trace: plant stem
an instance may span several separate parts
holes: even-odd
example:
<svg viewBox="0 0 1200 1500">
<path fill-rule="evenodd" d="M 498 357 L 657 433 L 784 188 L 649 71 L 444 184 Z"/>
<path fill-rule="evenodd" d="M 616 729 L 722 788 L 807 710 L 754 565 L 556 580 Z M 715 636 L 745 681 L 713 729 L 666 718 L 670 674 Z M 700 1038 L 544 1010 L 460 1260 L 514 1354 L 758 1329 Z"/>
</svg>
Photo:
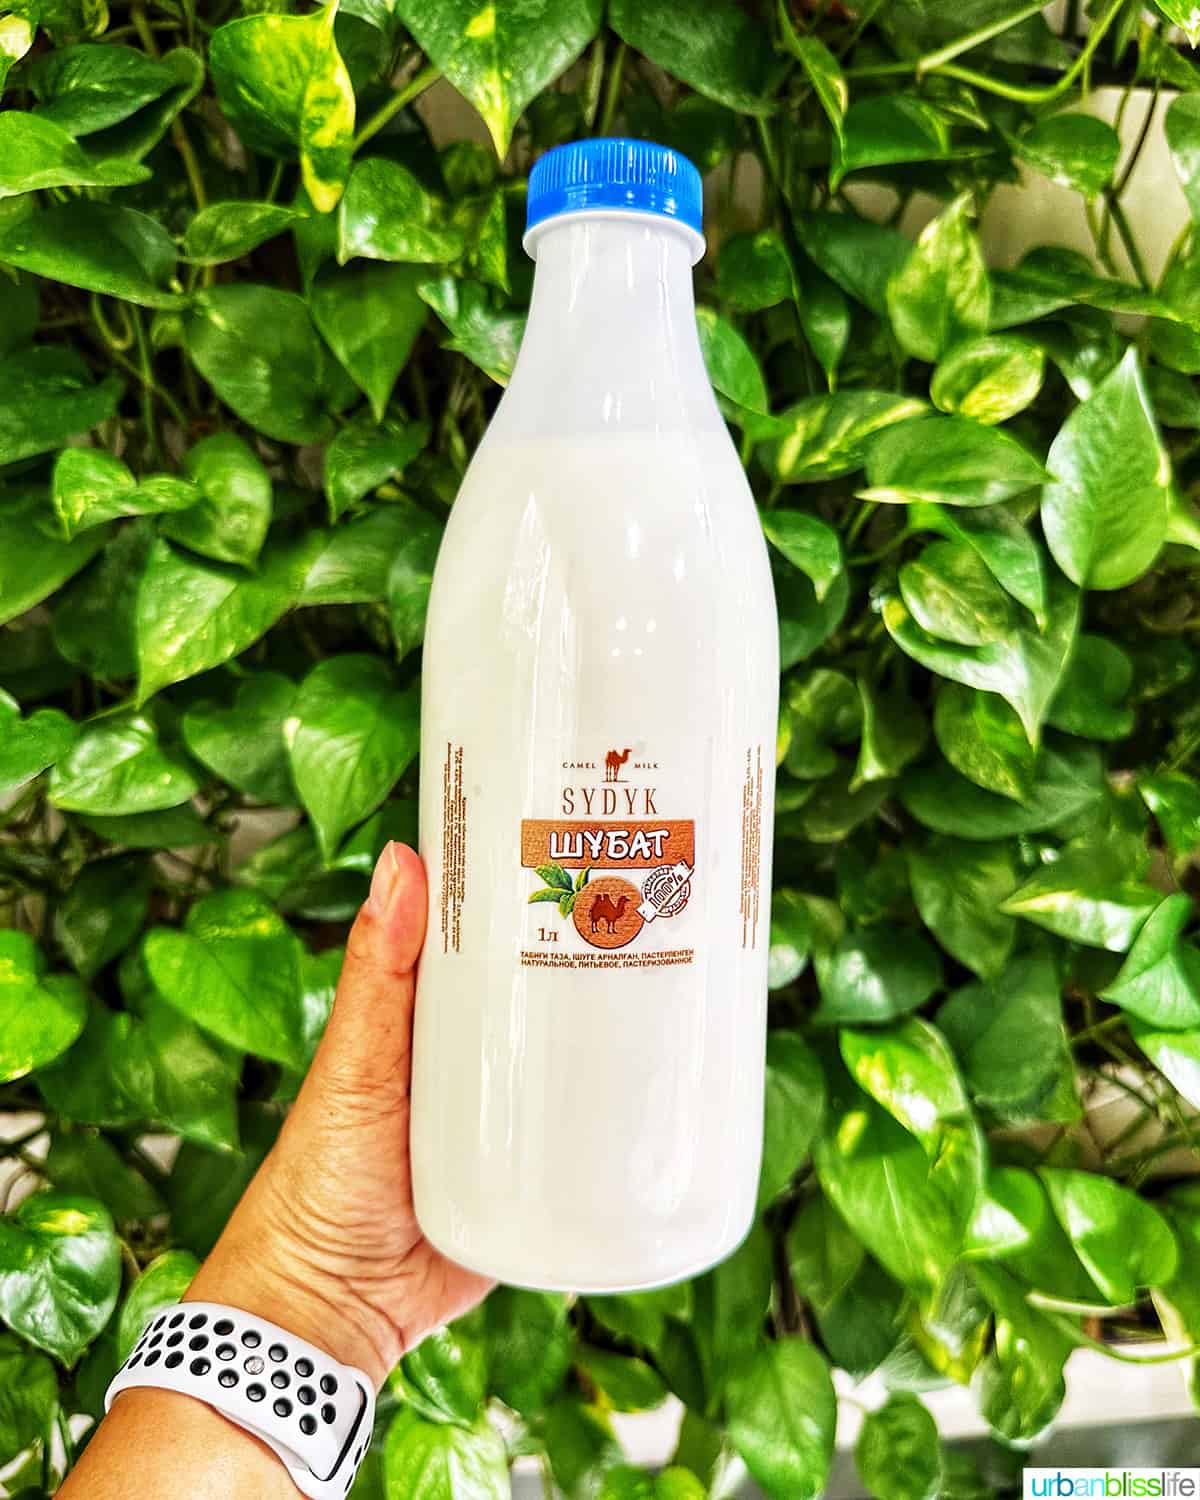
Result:
<svg viewBox="0 0 1200 1500">
<path fill-rule="evenodd" d="M 610 135 L 619 102 L 626 54 L 626 44 L 622 41 L 618 45 L 610 64 L 605 86 L 597 133 L 601 136 Z"/>
<path fill-rule="evenodd" d="M 142 388 L 141 404 L 148 451 L 157 462 L 161 457 L 161 448 L 156 424 L 154 406 L 154 382 L 151 356 L 140 311 L 135 308 L 130 311 L 138 353 L 138 364 Z"/>
<path fill-rule="evenodd" d="M 1126 214 L 1114 191 L 1110 189 L 1105 196 L 1107 208 L 1130 261 L 1135 277 L 1143 289 L 1151 290 L 1151 282 L 1147 269 Z"/>
<path fill-rule="evenodd" d="M 913 73 L 919 78 L 932 71 L 1011 101 L 1030 104 L 1048 103 L 1070 90 L 1089 64 L 1093 55 L 1124 5 L 1124 0 L 1113 0 L 1104 15 L 1095 22 L 1079 55 L 1067 70 L 1053 84 L 1038 88 L 1008 83 L 975 70 L 946 63 L 931 65 L 929 58 L 936 58 L 947 49 L 917 59 L 848 70 L 847 77 L 878 76 Z M 965 44 L 972 47 L 979 44 L 980 32 L 984 41 L 997 34 L 992 23 L 955 43 L 955 55 L 961 54 Z"/>
<path fill-rule="evenodd" d="M 912 72 L 919 78 L 948 64 L 961 55 L 990 40 L 1041 11 L 1045 6 L 1033 0 L 1019 11 L 978 28 L 941 48 L 915 59 L 903 59 L 888 63 L 875 64 L 846 70 L 846 77 L 870 77 L 900 75 Z"/>
<path fill-rule="evenodd" d="M 441 77 L 441 71 L 435 64 L 427 64 L 371 116 L 354 138 L 352 149 L 354 153 L 383 129 L 397 113 L 413 101 Z"/>
<path fill-rule="evenodd" d="M 591 50 L 585 84 L 582 92 L 583 104 L 583 116 L 586 127 L 590 132 L 594 124 L 599 107 L 603 82 L 607 46 L 604 31 L 595 40 Z"/>
</svg>

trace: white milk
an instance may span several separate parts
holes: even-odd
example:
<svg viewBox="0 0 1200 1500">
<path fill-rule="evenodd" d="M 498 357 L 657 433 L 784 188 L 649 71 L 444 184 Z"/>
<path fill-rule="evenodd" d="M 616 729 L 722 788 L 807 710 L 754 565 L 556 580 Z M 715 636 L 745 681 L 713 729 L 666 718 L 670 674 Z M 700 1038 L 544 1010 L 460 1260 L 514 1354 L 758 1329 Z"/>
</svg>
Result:
<svg viewBox="0 0 1200 1500">
<path fill-rule="evenodd" d="M 690 268 L 698 236 L 652 213 L 579 212 L 546 220 L 529 236 L 538 261 L 533 307 L 517 370 L 457 497 L 437 564 L 425 640 L 420 843 L 430 882 L 430 927 L 420 970 L 414 1051 L 412 1162 L 417 1213 L 424 1232 L 449 1257 L 510 1284 L 612 1292 L 674 1281 L 730 1253 L 752 1223 L 761 1145 L 771 835 L 778 678 L 777 620 L 764 542 L 749 488 L 706 379 L 695 329 Z M 574 901 L 529 900 L 566 874 L 572 886 L 589 871 Z"/>
</svg>

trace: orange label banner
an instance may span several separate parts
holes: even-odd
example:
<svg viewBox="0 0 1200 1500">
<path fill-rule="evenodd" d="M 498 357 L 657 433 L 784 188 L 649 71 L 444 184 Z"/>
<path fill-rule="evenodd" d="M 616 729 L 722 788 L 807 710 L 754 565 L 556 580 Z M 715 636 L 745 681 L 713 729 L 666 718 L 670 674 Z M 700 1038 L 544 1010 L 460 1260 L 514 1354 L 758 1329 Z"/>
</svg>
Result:
<svg viewBox="0 0 1200 1500">
<path fill-rule="evenodd" d="M 648 869 L 682 862 L 695 866 L 694 820 L 661 820 L 651 821 L 612 820 L 608 821 L 523 820 L 521 826 L 521 864 L 529 869 L 553 862 L 568 870 L 595 867 L 603 869 Z"/>
</svg>

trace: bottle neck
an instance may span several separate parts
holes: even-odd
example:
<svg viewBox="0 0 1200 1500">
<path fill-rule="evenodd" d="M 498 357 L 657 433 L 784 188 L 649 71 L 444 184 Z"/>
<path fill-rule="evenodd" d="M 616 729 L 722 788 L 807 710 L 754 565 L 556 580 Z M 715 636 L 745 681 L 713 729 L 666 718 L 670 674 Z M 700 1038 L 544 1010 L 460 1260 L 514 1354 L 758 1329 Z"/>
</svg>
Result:
<svg viewBox="0 0 1200 1500">
<path fill-rule="evenodd" d="M 723 429 L 705 369 L 696 328 L 692 275 L 695 241 L 682 229 L 649 216 L 580 213 L 539 226 L 533 246 L 537 262 L 530 313 L 516 367 L 493 424 L 505 435 L 678 431 L 685 428 Z"/>
</svg>

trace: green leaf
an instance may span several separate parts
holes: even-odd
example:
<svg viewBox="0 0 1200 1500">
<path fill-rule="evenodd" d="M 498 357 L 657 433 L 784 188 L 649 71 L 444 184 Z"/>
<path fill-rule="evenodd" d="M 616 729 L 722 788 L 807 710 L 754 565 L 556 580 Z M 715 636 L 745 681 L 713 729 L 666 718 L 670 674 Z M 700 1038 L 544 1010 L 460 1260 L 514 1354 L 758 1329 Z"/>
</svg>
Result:
<svg viewBox="0 0 1200 1500">
<path fill-rule="evenodd" d="M 37 118 L 51 121 L 73 136 L 87 135 L 124 120 L 171 88 L 176 80 L 172 71 L 134 48 L 110 44 L 81 43 L 58 49 L 42 56 L 30 71 L 29 82 L 39 102 L 33 112 Z"/>
<path fill-rule="evenodd" d="M 184 481 L 165 476 L 150 479 L 139 486 L 126 464 L 100 448 L 71 448 L 63 449 L 56 460 L 51 481 L 51 501 L 61 521 L 64 535 L 69 539 L 82 531 L 120 517 L 162 513 L 195 505 L 200 497 L 198 491 Z"/>
<path fill-rule="evenodd" d="M 1193 914 L 1193 902 L 1187 894 L 1179 893 L 1166 897 L 1145 921 L 1117 975 L 1102 991 L 1104 997 L 1155 1030 L 1184 1030 L 1200 1027 L 1200 950 L 1181 937 Z"/>
<path fill-rule="evenodd" d="M 506 308 L 496 308 L 486 288 L 476 282 L 462 281 L 446 276 L 439 279 L 421 281 L 418 286 L 419 294 L 452 334 L 445 347 L 462 354 L 499 384 L 506 384 L 514 366 L 525 323 L 524 315 Z"/>
<path fill-rule="evenodd" d="M 1118 589 L 1136 580 L 1151 565 L 1165 538 L 1170 465 L 1159 439 L 1134 350 L 1130 350 L 1117 369 L 1066 420 L 1050 448 L 1046 463 L 1054 478 L 1044 489 L 1042 519 L 1048 545 L 1058 564 L 1076 584 L 1093 589 Z"/>
<path fill-rule="evenodd" d="M 428 423 L 405 424 L 389 420 L 378 423 L 365 413 L 341 429 L 326 449 L 324 479 L 331 521 L 335 522 L 351 507 L 385 482 L 399 477 L 407 465 L 428 443 L 430 432 Z"/>
<path fill-rule="evenodd" d="M 919 849 L 910 850 L 909 863 L 913 895 L 922 920 L 949 954 L 984 979 L 994 979 L 1003 970 L 1016 941 L 1017 921 L 999 910 L 1000 903 L 1013 892 L 1020 876 L 1014 851 L 1007 845 L 968 842 L 938 837 Z"/>
<path fill-rule="evenodd" d="M 1143 800 L 1155 817 L 1170 850 L 1176 857 L 1186 857 L 1200 847 L 1200 786 L 1188 776 L 1173 772 L 1161 772 L 1141 777 L 1138 782 L 1138 789 Z"/>
<path fill-rule="evenodd" d="M 761 514 L 764 533 L 786 559 L 810 579 L 818 603 L 823 602 L 833 584 L 845 572 L 839 536 L 834 529 L 816 517 L 800 511 L 786 508 L 777 508 Z"/>
<path fill-rule="evenodd" d="M 839 130 L 834 135 L 829 189 L 835 193 L 845 177 L 854 171 L 911 162 L 921 162 L 945 158 L 951 154 L 947 118 L 938 108 L 908 94 L 884 94 L 855 100 L 846 111 Z"/>
<path fill-rule="evenodd" d="M 780 234 L 773 228 L 754 233 L 734 235 L 722 244 L 717 267 L 717 289 L 723 301 L 738 311 L 757 311 L 786 301 L 794 295 L 794 276 L 788 251 Z"/>
<path fill-rule="evenodd" d="M 87 142 L 88 155 L 92 160 L 125 167 L 138 163 L 158 145 L 175 119 L 200 91 L 205 81 L 205 66 L 199 55 L 189 47 L 179 46 L 165 53 L 160 63 L 171 75 L 172 85 L 156 99 L 122 122 L 91 135 Z"/>
<path fill-rule="evenodd" d="M 826 1024 L 848 1024 L 882 1022 L 914 1010 L 928 1000 L 941 982 L 941 962 L 935 950 L 917 933 L 910 929 L 883 924 L 843 936 L 827 955 L 818 954 L 814 959 L 822 1001 L 814 1019 Z"/>
<path fill-rule="evenodd" d="M 977 1129 L 971 1121 L 944 1121 L 934 1136 L 937 1144 L 932 1156 L 924 1144 L 871 1098 L 847 1081 L 831 1093 L 831 1107 L 814 1155 L 822 1187 L 851 1229 L 892 1275 L 908 1286 L 930 1289 L 940 1284 L 956 1262 L 981 1189 L 984 1150 Z"/>
<path fill-rule="evenodd" d="M 831 1463 L 835 1433 L 837 1404 L 828 1364 L 815 1346 L 795 1338 L 763 1345 L 747 1365 L 733 1374 L 726 1397 L 730 1441 L 754 1478 L 773 1500 L 815 1500 L 824 1491 Z"/>
<path fill-rule="evenodd" d="M 1060 686 L 1048 712 L 1047 723 L 1065 732 L 1096 740 L 1115 740 L 1125 738 L 1135 726 L 1135 712 L 1123 704 L 1133 685 L 1134 667 L 1132 659 L 1114 643 L 1100 636 L 1080 634 Z"/>
<path fill-rule="evenodd" d="M 249 283 L 234 283 L 197 292 L 182 325 L 187 355 L 225 403 L 250 426 L 283 443 L 308 443 L 324 441 L 332 427 L 322 404 L 324 381 L 322 349 L 303 301 L 291 292 Z M 287 17 L 249 17 L 244 20 L 291 20 Z"/>
<path fill-rule="evenodd" d="M 599 1405 L 588 1405 L 568 1394 L 553 1400 L 536 1420 L 534 1431 L 544 1448 L 557 1490 L 569 1500 L 587 1500 L 596 1495 L 599 1486 L 622 1455 L 607 1414 Z"/>
<path fill-rule="evenodd" d="M 390 1379 L 420 1416 L 432 1421 L 451 1421 L 472 1425 L 479 1417 L 487 1389 L 487 1350 L 482 1334 L 479 1314 L 427 1334 L 417 1346 L 404 1357 Z"/>
<path fill-rule="evenodd" d="M 1014 958 L 1000 974 L 957 990 L 940 1008 L 936 1022 L 954 1050 L 973 1099 L 1010 1118 L 1031 1118 L 1049 1094 L 1061 1072 L 1066 1046 L 1059 982 L 1053 961 L 1041 953 Z"/>
<path fill-rule="evenodd" d="M 861 742 L 851 792 L 863 785 L 896 777 L 921 751 L 928 738 L 928 724 L 922 712 L 906 692 L 886 693 L 870 685 L 865 678 L 859 678 L 858 685 L 863 710 Z"/>
<path fill-rule="evenodd" d="M 54 1060 L 72 1046 L 83 1030 L 86 1014 L 86 1000 L 79 983 L 69 976 L 45 976 L 42 956 L 30 936 L 15 930 L 0 931 L 0 1082 L 6 1083 L 22 1077 Z"/>
<path fill-rule="evenodd" d="M 70 751 L 79 734 L 79 727 L 64 714 L 54 709 L 42 709 L 22 719 L 19 705 L 0 689 L 0 798 L 5 797 L 53 765 Z"/>
<path fill-rule="evenodd" d="M 56 914 L 55 934 L 69 961 L 84 980 L 89 980 L 127 949 L 144 924 L 153 883 L 153 869 L 144 859 L 127 856 L 96 861 L 84 868 L 61 903 Z"/>
<path fill-rule="evenodd" d="M 265 672 L 243 678 L 231 706 L 202 699 L 187 709 L 181 721 L 182 738 L 192 754 L 228 783 L 264 803 L 287 806 L 296 801 L 284 736 L 297 694 L 296 684 L 279 674 Z"/>
<path fill-rule="evenodd" d="M 401 660 L 423 640 L 426 613 L 435 562 L 443 531 L 434 520 L 423 512 L 414 511 L 390 567 L 386 588 L 388 608 L 397 657 Z"/>
<path fill-rule="evenodd" d="M 160 745 L 155 724 L 142 714 L 129 713 L 112 718 L 99 720 L 85 729 L 67 756 L 56 765 L 50 781 L 49 801 L 64 811 L 122 815 L 174 807 L 191 799 L 199 787 L 186 761 Z"/>
<path fill-rule="evenodd" d="M 489 1296 L 484 1308 L 489 1360 L 489 1390 L 515 1411 L 527 1418 L 542 1408 L 562 1384 L 570 1364 L 571 1340 L 566 1299 L 558 1294 L 500 1287 Z"/>
<path fill-rule="evenodd" d="M 59 447 L 69 436 L 86 431 L 113 415 L 122 392 L 122 383 L 112 375 L 93 385 L 87 364 L 70 350 L 52 346 L 39 346 L 0 358 L 0 466 Z M 7 503 L 0 526 L 9 522 Z M 0 607 L 4 602 L 5 595 L 0 592 Z"/>
<path fill-rule="evenodd" d="M 1125 844 L 1115 841 L 1101 842 L 1084 838 L 1064 848 L 1003 902 L 1001 909 L 1069 939 L 1117 953 L 1127 952 L 1143 922 L 1158 904 L 1158 894 L 1131 869 Z"/>
<path fill-rule="evenodd" d="M 136 624 L 140 698 L 142 702 L 167 685 L 190 678 L 239 654 L 258 639 L 295 603 L 313 555 L 309 538 L 297 544 L 273 544 L 264 549 L 257 573 L 249 575 L 242 570 L 190 556 L 159 540 L 151 548 L 138 594 Z"/>
<path fill-rule="evenodd" d="M 883 1406 L 866 1414 L 853 1454 L 858 1471 L 870 1494 L 881 1500 L 932 1500 L 940 1491 L 943 1478 L 943 1457 L 936 1421 L 917 1397 L 906 1391 L 891 1394 Z"/>
<path fill-rule="evenodd" d="M 887 288 L 887 304 L 892 327 L 901 346 L 916 358 L 934 363 L 963 339 L 987 331 L 991 303 L 990 286 L 982 250 L 970 222 L 972 194 L 963 194 L 943 213 L 926 226 L 904 266 L 890 279 Z"/>
<path fill-rule="evenodd" d="M 607 1471 L 595 1500 L 704 1500 L 709 1492 L 699 1478 L 688 1468 L 676 1465 L 657 1471 L 636 1469 L 626 1465 L 619 1465 Z"/>
<path fill-rule="evenodd" d="M 932 831 L 977 840 L 995 839 L 1057 827 L 1095 808 L 1105 796 L 1103 765 L 1094 746 L 1074 746 L 1060 750 L 1045 748 L 1037 755 L 1036 776 L 1021 802 L 987 791 L 940 766 L 920 767 L 907 773 L 900 788 L 900 800 L 911 814 Z"/>
<path fill-rule="evenodd" d="M 46 1192 L 26 1199 L 12 1216 L 0 1221 L 0 1317 L 16 1334 L 70 1366 L 106 1325 L 116 1304 L 121 1280 L 120 1246 L 109 1214 L 97 1201 Z"/>
<path fill-rule="evenodd" d="M 851 213 L 824 212 L 803 215 L 796 221 L 796 232 L 805 251 L 818 268 L 849 296 L 862 303 L 881 319 L 887 319 L 887 287 L 892 277 L 903 267 L 912 251 L 909 241 L 897 230 Z"/>
<path fill-rule="evenodd" d="M 812 483 L 850 473 L 865 466 L 870 439 L 885 429 L 917 417 L 925 410 L 924 402 L 890 392 L 858 390 L 804 398 L 766 426 L 766 459 L 776 478 L 785 483 Z"/>
<path fill-rule="evenodd" d="M 471 0 L 451 0 L 433 9 L 418 0 L 396 0 L 395 8 L 422 50 L 484 119 L 499 158 L 505 158 L 517 120 L 530 102 L 576 60 L 598 29 L 601 17 L 599 0 L 528 0 L 518 12 L 502 5 Z"/>
<path fill-rule="evenodd" d="M 210 1251 L 249 1182 L 274 1142 L 281 1123 L 277 1114 L 251 1107 L 244 1109 L 240 1123 L 242 1146 L 240 1154 L 218 1153 L 185 1143 L 166 1187 L 174 1239 L 201 1257 Z"/>
<path fill-rule="evenodd" d="M 183 304 L 182 295 L 164 285 L 174 274 L 176 254 L 172 240 L 156 219 L 120 205 L 78 201 L 48 207 L 12 226 L 0 235 L 0 261 L 49 279 L 154 308 L 172 308 Z"/>
<path fill-rule="evenodd" d="M 9 110 L 0 115 L 0 200 L 40 189 L 59 187 L 117 187 L 143 182 L 150 176 L 149 170 L 134 161 L 123 159 L 100 160 L 88 155 L 60 125 L 20 110 Z"/>
<path fill-rule="evenodd" d="M 571 892 L 573 888 L 573 883 L 570 876 L 558 864 L 546 864 L 535 868 L 536 872 L 543 881 L 561 891 Z"/>
<path fill-rule="evenodd" d="M 1200 220 L 1200 106 L 1200 101 L 1189 94 L 1183 94 L 1173 99 L 1165 115 L 1164 131 L 1175 169 L 1184 193 L 1193 221 Z"/>
<path fill-rule="evenodd" d="M 384 1487 L 387 1500 L 454 1500 L 460 1496 L 470 1496 L 472 1500 L 509 1500 L 511 1488 L 504 1444 L 497 1432 L 482 1418 L 470 1427 L 426 1421 L 411 1407 L 401 1409 L 388 1430 L 383 1452 Z"/>
<path fill-rule="evenodd" d="M 226 889 L 203 896 L 191 906 L 182 930 L 157 927 L 147 935 L 143 949 L 146 967 L 158 993 L 167 1003 L 207 1031 L 236 1048 L 299 1068 L 307 1062 L 302 1042 L 299 941 L 273 909 L 250 891 Z"/>
<path fill-rule="evenodd" d="M 1093 116 L 1075 112 L 1065 112 L 1040 119 L 1016 141 L 1015 152 L 1018 160 L 1058 184 L 1091 199 L 1103 191 L 1112 180 L 1121 150 L 1119 137 L 1111 125 Z"/>
<path fill-rule="evenodd" d="M 964 543 L 977 552 L 1000 585 L 1031 612 L 1040 628 L 1045 629 L 1048 621 L 1045 553 L 1027 529 L 1003 505 L 980 509 L 948 508 L 923 502 L 908 505 L 907 523 L 913 531 L 932 530 L 949 540 Z"/>
<path fill-rule="evenodd" d="M 160 532 L 195 552 L 215 560 L 251 567 L 257 562 L 272 516 L 272 482 L 265 467 L 245 441 L 233 433 L 223 432 L 202 439 L 186 455 L 183 469 L 201 497 L 199 503 L 182 513 L 173 514 L 159 526 Z"/>
<path fill-rule="evenodd" d="M 746 341 L 733 325 L 710 308 L 702 306 L 696 309 L 696 319 L 701 349 L 709 379 L 716 392 L 747 412 L 767 413 L 769 405 L 766 384 L 756 357 Z"/>
<path fill-rule="evenodd" d="M 0 624 L 5 624 L 29 610 L 53 593 L 87 564 L 104 543 L 106 535 L 98 531 L 67 543 L 40 533 L 36 529 L 45 507 L 45 497 L 35 491 L 12 499 L 0 496 L 0 577 Z M 0 428 L 3 422 L 3 410 L 0 406 Z"/>
<path fill-rule="evenodd" d="M 329 213 L 338 203 L 349 175 L 355 122 L 355 92 L 334 38 L 336 3 L 307 15 L 251 14 L 226 23 L 211 36 L 209 61 L 221 108 L 248 148 L 287 158 L 298 148 L 304 188 L 318 213 Z"/>
<path fill-rule="evenodd" d="M 1171 1229 L 1161 1214 L 1152 1205 L 1109 1177 L 1082 1171 L 1043 1167 L 1039 1174 L 1047 1190 L 1054 1213 L 1070 1239 L 1073 1248 L 1099 1288 L 1114 1306 L 1133 1303 L 1140 1288 L 1158 1286 L 1170 1280 L 1177 1266 L 1178 1251 Z"/>
<path fill-rule="evenodd" d="M 1019 442 L 995 428 L 957 416 L 931 415 L 895 427 L 872 440 L 867 457 L 868 488 L 859 492 L 859 498 L 894 503 L 921 501 L 960 507 L 988 506 L 1014 498 L 1043 483 L 1047 472 Z"/>
<path fill-rule="evenodd" d="M 924 1145 L 931 1157 L 937 1153 L 944 1124 L 969 1116 L 967 1097 L 952 1054 L 944 1038 L 933 1026 L 917 1017 L 907 1017 L 884 1028 L 868 1030 L 842 1029 L 838 1040 L 844 1063 L 857 1084 Z"/>
<path fill-rule="evenodd" d="M 767 33 L 731 0 L 708 0 L 700 17 L 679 9 L 671 0 L 613 0 L 609 9 L 609 22 L 625 43 L 704 96 L 740 113 L 759 115 L 769 113 L 776 69 Z"/>
<path fill-rule="evenodd" d="M 59 1406 L 58 1378 L 54 1366 L 44 1355 L 31 1351 L 24 1343 L 9 1335 L 0 1335 L 0 1464 L 7 1469 L 11 1461 L 38 1441 L 49 1442 L 52 1425 Z"/>
<path fill-rule="evenodd" d="M 389 572 L 396 557 L 413 533 L 420 530 L 423 523 L 416 520 L 415 506 L 401 504 L 383 506 L 331 531 L 312 535 L 316 548 L 308 554 L 308 566 L 303 578 L 299 602 L 306 606 L 354 603 L 381 603 L 387 599 Z"/>
<path fill-rule="evenodd" d="M 357 161 L 338 209 L 338 235 L 337 258 L 340 265 L 358 256 L 385 261 L 441 264 L 456 261 L 466 250 L 464 231 L 452 222 L 445 204 L 427 192 L 417 177 L 403 166 L 382 156 Z"/>
<path fill-rule="evenodd" d="M 1004 423 L 1031 404 L 1040 392 L 1044 374 L 1045 357 L 1041 348 L 1017 336 L 995 334 L 958 343 L 941 358 L 931 378 L 930 395 L 934 405 L 942 411 L 989 425 Z"/>
<path fill-rule="evenodd" d="M 211 1041 L 200 1029 L 151 991 L 142 1002 L 143 1017 L 134 1023 L 124 1044 L 119 1066 L 118 1083 L 131 1101 L 137 1118 L 156 1123 L 189 1141 L 229 1153 L 238 1146 L 238 1129 L 235 1096 L 241 1073 L 241 1058 L 219 1042 Z"/>
<path fill-rule="evenodd" d="M 1096 276 L 1087 258 L 1076 252 L 1054 247 L 1039 247 L 1030 252 L 1015 270 L 992 273 L 993 301 L 991 327 L 997 330 L 1024 323 L 1076 304 L 1112 312 L 1163 317 L 1178 321 L 1180 314 L 1164 299 L 1122 281 Z"/>
<path fill-rule="evenodd" d="M 56 598 L 53 616 L 53 643 L 62 657 L 98 678 L 111 681 L 137 674 L 135 627 L 137 589 L 155 533 L 152 521 L 143 521 L 120 527 L 107 543 L 97 561 Z M 95 540 L 104 541 L 104 534 L 96 533 Z"/>
<path fill-rule="evenodd" d="M 394 387 L 429 313 L 417 289 L 425 274 L 424 268 L 359 261 L 343 268 L 328 266 L 319 270 L 307 293 L 313 321 L 346 372 L 367 397 L 377 422 L 382 422 Z"/>
<path fill-rule="evenodd" d="M 667 1387 L 658 1372 L 643 1360 L 583 1345 L 577 1356 L 577 1365 L 582 1369 L 605 1403 L 617 1412 L 635 1412 L 654 1409 L 667 1398 Z"/>
<path fill-rule="evenodd" d="M 768 957 L 768 985 L 770 989 L 782 988 L 790 984 L 804 971 L 812 945 L 812 923 L 806 898 L 793 890 L 784 888 L 775 890 L 772 900 L 770 942 Z"/>
<path fill-rule="evenodd" d="M 928 544 L 918 557 L 903 564 L 898 578 L 902 600 L 918 626 L 936 639 L 966 646 L 986 646 L 1012 633 L 1016 615 L 1008 595 L 1002 590 L 979 555 L 964 543 L 941 540 Z"/>
<path fill-rule="evenodd" d="M 1135 1018 L 1129 1020 L 1130 1033 L 1139 1048 L 1184 1100 L 1194 1108 L 1200 1108 L 1200 1029 L 1181 1031 L 1156 1029 Z"/>
<path fill-rule="evenodd" d="M 768 1032 L 766 1072 L 765 1130 L 758 1196 L 760 1206 L 770 1202 L 783 1190 L 803 1161 L 819 1127 L 824 1106 L 825 1090 L 823 1074 L 816 1056 L 797 1032 L 776 1029 Z"/>
<path fill-rule="evenodd" d="M 416 686 L 401 691 L 386 663 L 375 657 L 347 654 L 328 659 L 311 670 L 296 695 L 287 730 L 288 749 L 297 791 L 314 824 L 323 860 L 330 861 L 343 835 L 380 805 L 416 755 L 418 746 L 418 694 Z"/>
<path fill-rule="evenodd" d="M 82 823 L 103 841 L 126 848 L 183 849 L 220 843 L 220 833 L 202 820 L 192 807 L 187 805 L 158 812 L 113 817 L 81 814 Z"/>
<path fill-rule="evenodd" d="M 781 38 L 784 48 L 798 59 L 833 130 L 835 137 L 840 137 L 849 100 L 849 90 L 841 67 L 836 57 L 819 38 L 812 34 L 798 35 L 794 28 L 786 5 L 780 3 L 778 10 Z"/>
<path fill-rule="evenodd" d="M 896 596 L 885 598 L 882 617 L 889 634 L 908 655 L 935 673 L 976 689 L 1000 693 L 1018 713 L 1031 745 L 1039 743 L 1040 731 L 1073 647 L 1078 624 L 1079 593 L 1059 578 L 1053 579 L 1049 592 L 1047 628 L 1041 633 L 1016 623 L 1004 636 L 985 646 L 971 647 L 941 641 L 923 630 Z"/>
<path fill-rule="evenodd" d="M 216 265 L 242 257 L 305 219 L 306 215 L 295 209 L 268 202 L 234 200 L 208 205 L 195 214 L 188 224 L 183 237 L 183 253 L 194 265 Z"/>
<path fill-rule="evenodd" d="M 853 1282 L 865 1259 L 865 1250 L 827 1199 L 819 1193 L 805 1202 L 788 1231 L 786 1245 L 789 1268 L 797 1291 L 819 1314 L 829 1310 Z"/>
<path fill-rule="evenodd" d="M 693 1305 L 690 1330 L 699 1362 L 702 1381 L 710 1393 L 722 1389 L 732 1374 L 761 1344 L 772 1288 L 772 1243 L 760 1218 L 735 1253 L 692 1283 Z M 661 1363 L 667 1344 L 665 1339 L 658 1356 Z"/>
<path fill-rule="evenodd" d="M 996 1315 L 994 1351 L 984 1363 L 979 1389 L 982 1414 L 999 1436 L 1009 1443 L 1027 1446 L 1042 1434 L 1057 1415 L 1066 1393 L 1063 1369 L 1073 1344 L 1069 1336 L 1026 1302 L 1023 1287 L 1002 1267 L 975 1266 L 972 1273 Z"/>
<path fill-rule="evenodd" d="M 147 1323 L 160 1311 L 179 1302 L 199 1269 L 199 1260 L 187 1250 L 168 1250 L 151 1261 L 133 1284 L 122 1306 L 117 1330 L 117 1359 L 122 1362 L 128 1358 Z"/>
</svg>

